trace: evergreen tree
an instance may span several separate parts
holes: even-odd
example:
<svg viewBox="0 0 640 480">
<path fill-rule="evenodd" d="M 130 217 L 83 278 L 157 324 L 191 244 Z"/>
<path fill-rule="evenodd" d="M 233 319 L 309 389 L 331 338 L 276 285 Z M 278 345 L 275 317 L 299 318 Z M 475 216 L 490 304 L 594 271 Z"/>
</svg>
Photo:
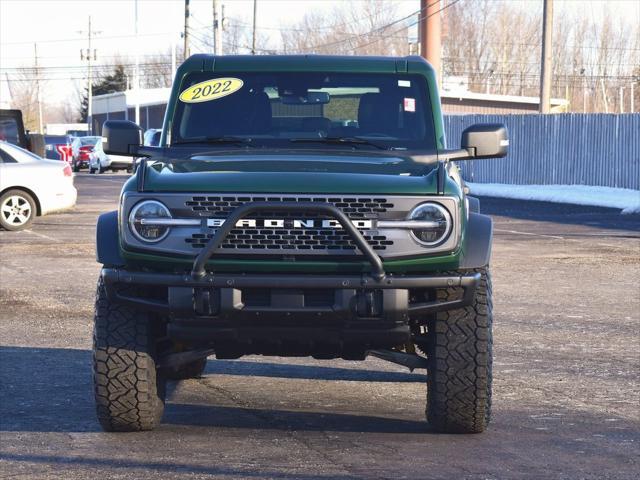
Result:
<svg viewBox="0 0 640 480">
<path fill-rule="evenodd" d="M 110 74 L 105 76 L 95 83 L 92 84 L 92 96 L 125 91 L 127 87 L 127 79 L 123 64 L 120 64 L 115 66 L 113 72 Z M 87 123 L 88 103 L 88 88 L 85 88 L 81 103 L 79 123 Z"/>
</svg>

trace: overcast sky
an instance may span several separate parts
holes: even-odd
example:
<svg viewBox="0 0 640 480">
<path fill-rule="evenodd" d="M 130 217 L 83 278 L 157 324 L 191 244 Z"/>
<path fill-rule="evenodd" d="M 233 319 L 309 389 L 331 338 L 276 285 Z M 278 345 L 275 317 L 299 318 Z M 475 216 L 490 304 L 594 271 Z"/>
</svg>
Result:
<svg viewBox="0 0 640 480">
<path fill-rule="evenodd" d="M 93 28 L 97 33 L 92 46 L 97 49 L 98 63 L 106 62 L 117 53 L 133 55 L 134 13 L 134 0 L 0 0 L 0 95 L 7 91 L 5 73 L 18 66 L 33 66 L 34 42 L 38 45 L 39 62 L 45 68 L 41 77 L 46 78 L 46 99 L 52 102 L 59 102 L 75 96 L 74 82 L 79 82 L 86 74 L 86 63 L 80 60 L 80 50 L 87 47 L 87 17 L 92 16 Z M 138 0 L 138 23 L 140 51 L 142 56 L 168 50 L 173 42 L 181 43 L 180 33 L 184 27 L 184 0 Z M 315 10 L 328 11 L 345 0 L 258 0 L 258 27 L 270 35 L 276 43 L 279 36 L 276 28 L 293 24 L 301 20 L 304 14 Z M 197 36 L 211 36 L 212 0 L 191 0 L 191 25 Z M 586 8 L 597 17 L 605 0 L 556 0 L 556 16 L 572 10 Z M 253 0 L 225 0 L 225 14 L 231 21 L 238 20 L 251 21 Z M 640 23 L 640 2 L 632 0 L 609 0 L 608 2 L 623 20 Z M 396 18 L 408 15 L 419 9 L 420 0 L 397 0 Z M 541 11 L 542 0 L 510 0 L 534 11 Z M 192 44 L 192 54 L 200 50 L 197 37 Z"/>
</svg>

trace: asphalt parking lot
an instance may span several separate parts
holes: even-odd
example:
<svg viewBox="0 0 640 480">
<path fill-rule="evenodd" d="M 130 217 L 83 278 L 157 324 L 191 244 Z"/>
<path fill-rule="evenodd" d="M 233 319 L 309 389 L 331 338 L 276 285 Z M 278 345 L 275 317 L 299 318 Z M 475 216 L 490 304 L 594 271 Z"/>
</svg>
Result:
<svg viewBox="0 0 640 480">
<path fill-rule="evenodd" d="M 386 479 L 415 478 L 496 479 L 541 478 L 568 479 L 636 479 L 639 473 L 640 433 L 640 216 L 622 216 L 613 210 L 483 198 L 483 209 L 495 218 L 494 258 L 495 318 L 494 418 L 485 434 L 461 436 L 430 434 L 424 426 L 425 376 L 376 359 L 359 362 L 250 357 L 232 361 L 210 360 L 203 378 L 171 385 L 162 426 L 151 433 L 103 434 L 95 418 L 92 394 L 90 353 L 94 288 L 99 269 L 94 259 L 94 235 L 96 216 L 117 206 L 118 193 L 126 175 L 78 175 L 79 201 L 75 211 L 39 218 L 28 231 L 0 233 L 0 478 L 169 478 Z"/>
</svg>

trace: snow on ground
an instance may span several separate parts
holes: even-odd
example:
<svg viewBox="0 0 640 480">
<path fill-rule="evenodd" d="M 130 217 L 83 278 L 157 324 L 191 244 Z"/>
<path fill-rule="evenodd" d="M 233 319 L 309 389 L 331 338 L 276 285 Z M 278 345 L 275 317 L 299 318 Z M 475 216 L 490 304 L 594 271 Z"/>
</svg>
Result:
<svg viewBox="0 0 640 480">
<path fill-rule="evenodd" d="M 574 185 L 521 185 L 482 183 L 466 183 L 470 190 L 472 195 L 552 202 L 605 207 L 622 209 L 622 214 L 640 213 L 640 190 L 596 186 Z"/>
</svg>

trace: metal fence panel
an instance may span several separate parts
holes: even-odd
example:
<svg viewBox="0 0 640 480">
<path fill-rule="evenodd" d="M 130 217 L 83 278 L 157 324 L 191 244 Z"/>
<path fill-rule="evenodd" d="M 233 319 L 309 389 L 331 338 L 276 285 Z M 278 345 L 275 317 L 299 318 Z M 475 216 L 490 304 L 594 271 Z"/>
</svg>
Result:
<svg viewBox="0 0 640 480">
<path fill-rule="evenodd" d="M 640 113 L 628 114 L 561 114 L 541 115 L 533 114 L 511 115 L 447 115 L 444 119 L 447 138 L 449 148 L 458 148 L 462 130 L 475 123 L 503 123 L 508 127 L 510 142 L 509 155 L 503 159 L 481 160 L 459 162 L 465 179 L 471 182 L 517 184 L 572 184 L 640 189 Z"/>
</svg>

